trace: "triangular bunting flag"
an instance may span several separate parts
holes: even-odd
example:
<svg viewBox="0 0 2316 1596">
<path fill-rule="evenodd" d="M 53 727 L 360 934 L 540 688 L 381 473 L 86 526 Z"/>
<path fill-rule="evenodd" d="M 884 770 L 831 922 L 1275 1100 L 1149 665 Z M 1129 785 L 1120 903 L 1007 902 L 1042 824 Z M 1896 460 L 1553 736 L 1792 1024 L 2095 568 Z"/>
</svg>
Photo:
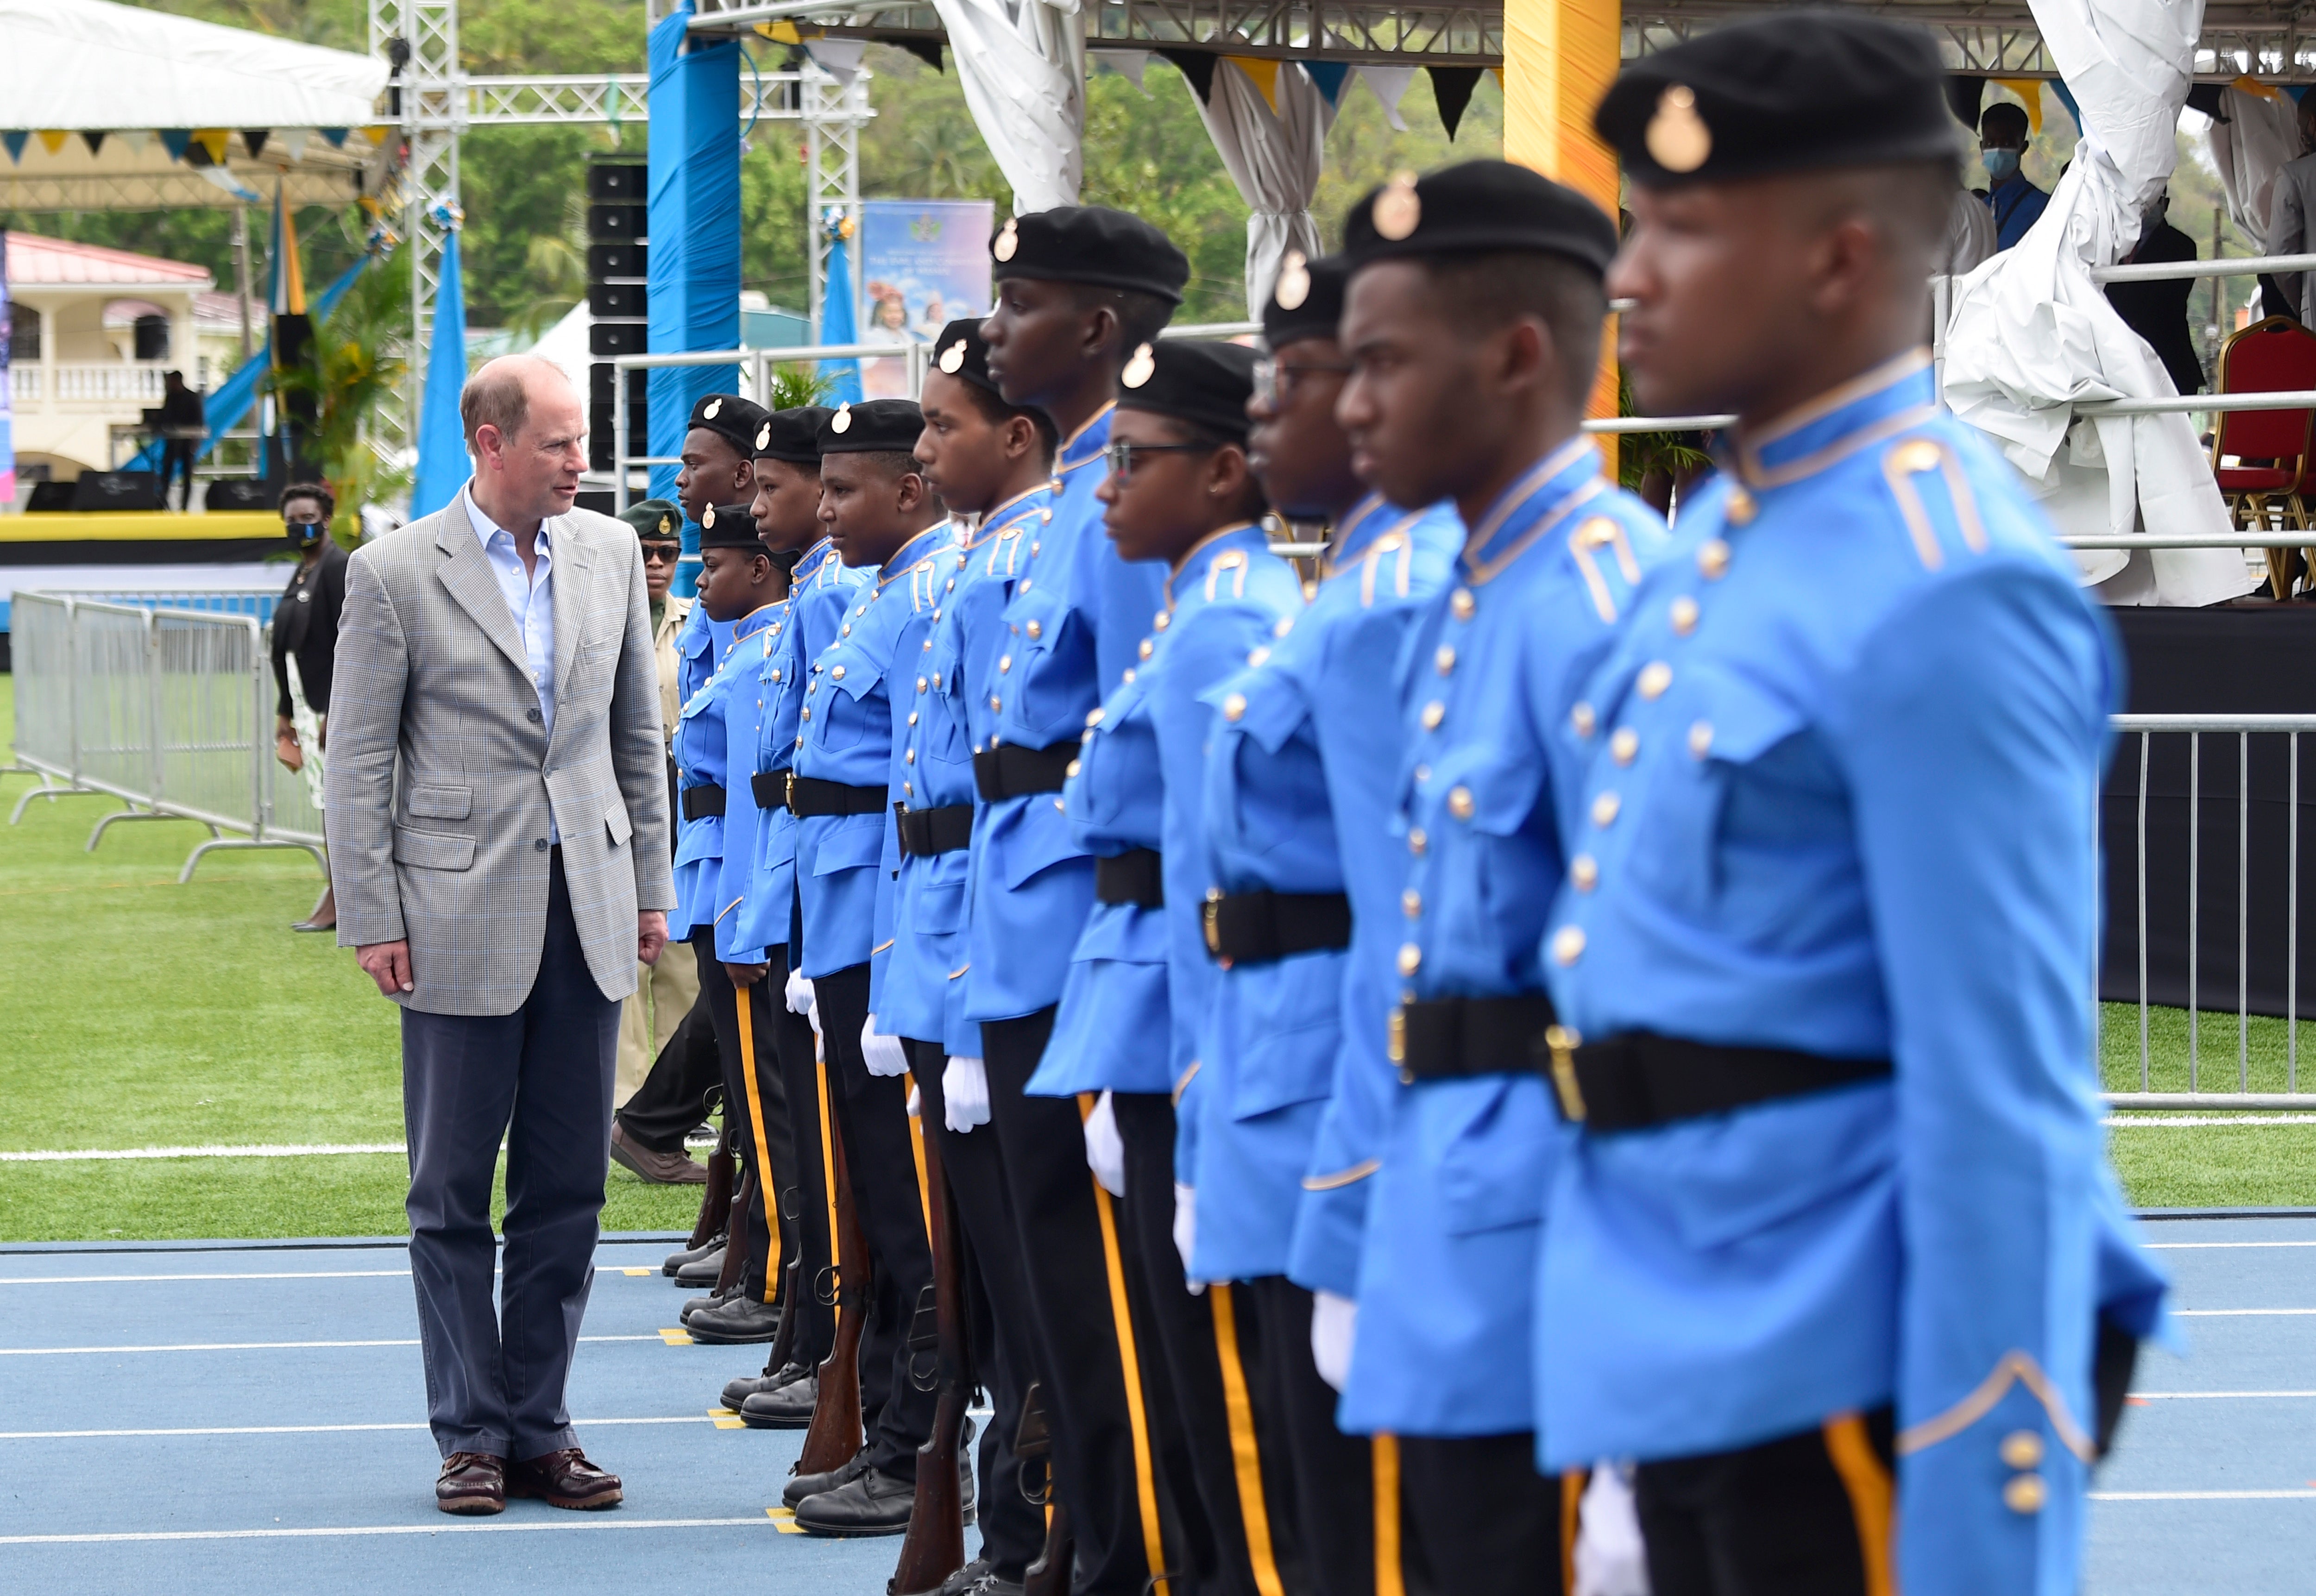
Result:
<svg viewBox="0 0 2316 1596">
<path fill-rule="evenodd" d="M 2043 118 L 2041 98 L 2041 80 L 2033 78 L 1997 78 L 1991 81 L 2011 92 L 2022 101 L 2029 121 L 2030 137 L 2039 137 Z"/>
<path fill-rule="evenodd" d="M 815 63 L 842 84 L 849 85 L 858 74 L 868 40 L 855 39 L 839 40 L 821 39 L 809 42 L 806 48 Z"/>
<path fill-rule="evenodd" d="M 1488 67 L 1489 72 L 1498 84 L 1500 92 L 1504 88 L 1504 74 L 1501 67 Z"/>
<path fill-rule="evenodd" d="M 1352 67 L 1346 62 L 1308 62 L 1304 64 L 1304 69 L 1318 89 L 1323 101 L 1332 108 L 1339 107 L 1341 95 Z"/>
<path fill-rule="evenodd" d="M 148 145 L 153 136 L 151 131 L 147 129 L 120 130 L 115 136 L 124 141 L 133 154 L 141 154 Z"/>
<path fill-rule="evenodd" d="M 1209 100 L 1217 58 L 1206 51 L 1161 49 L 1154 52 L 1177 67 L 1188 82 L 1197 98 L 1203 103 Z"/>
<path fill-rule="evenodd" d="M 161 129 L 158 134 L 166 152 L 173 161 L 183 160 L 191 146 L 191 134 L 185 130 L 173 129 Z"/>
<path fill-rule="evenodd" d="M 1462 119 L 1478 83 L 1483 68 L 1474 67 L 1430 67 L 1427 69 L 1431 78 L 1440 119 L 1451 141 L 1455 138 Z"/>
<path fill-rule="evenodd" d="M 778 21 L 756 23 L 754 31 L 761 36 L 773 41 L 793 46 L 802 44 L 803 39 L 796 23 L 792 20 L 783 19 Z"/>
<path fill-rule="evenodd" d="M 1260 90 L 1275 117 L 1278 111 L 1277 87 L 1280 62 L 1274 59 L 1259 58 L 1226 57 L 1227 60 L 1248 76 Z"/>
<path fill-rule="evenodd" d="M 50 155 L 58 154 L 69 136 L 68 130 L 58 130 L 41 129 L 37 133 L 41 144 Z"/>
<path fill-rule="evenodd" d="M 0 145 L 4 145 L 13 164 L 20 163 L 22 151 L 30 136 L 28 132 L 21 130 L 0 131 Z"/>
<path fill-rule="evenodd" d="M 1415 68 L 1361 65 L 1355 68 L 1358 76 L 1365 82 L 1385 108 L 1388 122 L 1396 131 L 1407 131 L 1399 110 L 1400 103 L 1414 76 Z"/>
<path fill-rule="evenodd" d="M 227 129 L 194 129 L 193 140 L 207 151 L 211 165 L 225 165 L 230 132 Z"/>
<path fill-rule="evenodd" d="M 2082 113 L 2075 97 L 2062 79 L 2053 78 L 2048 81 L 2049 86 L 2060 100 L 2077 126 L 2079 133 L 2083 130 Z M 2299 92 L 2294 91 L 2294 97 L 2296 104 Z"/>
<path fill-rule="evenodd" d="M 106 138 L 106 133 L 102 130 L 83 130 L 81 137 L 92 157 L 99 154 Z"/>
<path fill-rule="evenodd" d="M 337 128 L 324 128 L 317 129 L 325 141 L 334 147 L 343 147 L 350 130 L 342 127 Z"/>
<path fill-rule="evenodd" d="M 943 70 L 942 48 L 940 40 L 915 37 L 899 39 L 894 41 L 902 49 L 925 61 L 937 72 Z"/>
<path fill-rule="evenodd" d="M 1142 50 L 1100 50 L 1088 53 L 1097 63 L 1127 78 L 1147 96 L 1148 92 L 1144 84 L 1144 72 L 1149 58 L 1149 53 Z"/>
<path fill-rule="evenodd" d="M 309 130 L 302 129 L 284 130 L 281 134 L 282 149 L 288 159 L 293 165 L 300 161 L 310 137 Z"/>
<path fill-rule="evenodd" d="M 363 135 L 373 147 L 382 146 L 393 131 L 392 128 L 386 124 L 372 124 L 362 129 Z"/>
<path fill-rule="evenodd" d="M 245 129 L 241 136 L 249 157 L 254 160 L 261 158 L 263 151 L 270 137 L 270 129 Z"/>
</svg>

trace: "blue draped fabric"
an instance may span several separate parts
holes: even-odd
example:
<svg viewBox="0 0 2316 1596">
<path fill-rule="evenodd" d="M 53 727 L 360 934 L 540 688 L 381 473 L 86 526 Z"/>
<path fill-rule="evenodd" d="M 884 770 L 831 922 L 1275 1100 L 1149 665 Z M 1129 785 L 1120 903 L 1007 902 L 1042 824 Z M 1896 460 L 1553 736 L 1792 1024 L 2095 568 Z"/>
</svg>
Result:
<svg viewBox="0 0 2316 1596">
<path fill-rule="evenodd" d="M 826 285 L 824 292 L 819 342 L 829 346 L 849 344 L 859 341 L 847 240 L 833 238 L 828 258 Z M 821 361 L 821 374 L 832 383 L 824 404 L 861 403 L 863 394 L 858 359 L 843 359 Z"/>
<path fill-rule="evenodd" d="M 440 511 L 457 495 L 471 473 L 459 404 L 468 372 L 465 314 L 459 230 L 452 228 L 445 237 L 418 427 L 418 457 L 409 510 L 413 519 Z"/>
</svg>

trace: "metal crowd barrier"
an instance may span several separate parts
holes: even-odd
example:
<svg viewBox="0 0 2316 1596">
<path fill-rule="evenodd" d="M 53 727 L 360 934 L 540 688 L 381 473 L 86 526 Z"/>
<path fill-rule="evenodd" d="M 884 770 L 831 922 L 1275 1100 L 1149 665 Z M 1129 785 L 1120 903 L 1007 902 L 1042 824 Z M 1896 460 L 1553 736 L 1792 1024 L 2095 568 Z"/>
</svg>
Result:
<svg viewBox="0 0 2316 1596">
<path fill-rule="evenodd" d="M 149 594 L 150 606 L 54 593 L 14 594 L 12 621 L 16 710 L 15 765 L 41 778 L 20 798 L 10 818 L 14 825 L 32 801 L 84 794 L 111 797 L 127 807 L 99 818 L 85 846 L 94 852 L 109 826 L 127 821 L 182 818 L 205 825 L 211 835 L 192 851 L 178 879 L 189 882 L 201 858 L 217 849 L 302 848 L 325 868 L 323 825 L 302 779 L 281 769 L 272 756 L 274 689 L 265 629 L 254 616 L 174 607 L 176 598 L 217 599 L 227 594 Z"/>
</svg>

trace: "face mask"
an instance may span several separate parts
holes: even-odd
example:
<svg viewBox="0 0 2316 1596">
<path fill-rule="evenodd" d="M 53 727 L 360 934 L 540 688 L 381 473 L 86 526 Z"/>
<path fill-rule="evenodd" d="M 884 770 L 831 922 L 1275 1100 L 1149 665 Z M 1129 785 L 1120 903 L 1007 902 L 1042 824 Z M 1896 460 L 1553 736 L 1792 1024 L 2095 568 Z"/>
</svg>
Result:
<svg viewBox="0 0 2316 1596">
<path fill-rule="evenodd" d="M 312 548 L 319 542 L 324 528 L 320 522 L 310 523 L 292 522 L 286 523 L 286 530 L 292 546 L 302 550 Z"/>
<path fill-rule="evenodd" d="M 1997 183 L 2006 183 L 2018 174 L 2021 152 L 2008 148 L 1988 148 L 1982 152 L 1982 163 L 1991 180 Z"/>
</svg>

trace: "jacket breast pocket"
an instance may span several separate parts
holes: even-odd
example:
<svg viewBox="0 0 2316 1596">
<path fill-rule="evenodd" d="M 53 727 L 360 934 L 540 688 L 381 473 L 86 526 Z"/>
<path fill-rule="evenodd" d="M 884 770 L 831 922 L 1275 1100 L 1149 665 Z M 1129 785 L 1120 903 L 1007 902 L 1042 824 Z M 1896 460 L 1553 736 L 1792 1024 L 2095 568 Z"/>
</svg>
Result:
<svg viewBox="0 0 2316 1596">
<path fill-rule="evenodd" d="M 1711 909 L 1722 885 L 1716 861 L 1733 790 L 1776 761 L 1778 749 L 1807 727 L 1805 714 L 1766 685 L 1717 666 L 1691 666 L 1679 703 L 1660 736 L 1680 738 L 1682 752 L 1655 762 L 1638 808 L 1628 868 L 1635 883 L 1669 907 L 1694 915 Z"/>
<path fill-rule="evenodd" d="M 632 825 L 625 807 L 615 807 L 606 813 L 605 819 L 608 840 L 610 847 L 617 848 L 628 843 L 632 834 Z"/>
<path fill-rule="evenodd" d="M 1424 1086 L 1425 1146 L 1418 1154 L 1439 1170 L 1439 1189 L 1448 1230 L 1453 1234 L 1473 1234 L 1539 1221 L 1557 1147 L 1565 1134 L 1538 1078 L 1505 1075 Z"/>
<path fill-rule="evenodd" d="M 463 872 L 472 867 L 477 844 L 472 836 L 420 831 L 396 826 L 393 831 L 392 855 L 397 864 L 416 868 Z"/>
<path fill-rule="evenodd" d="M 878 814 L 837 817 L 827 832 L 818 838 L 813 857 L 812 875 L 824 876 L 845 870 L 877 865 L 880 860 L 886 816 Z"/>
<path fill-rule="evenodd" d="M 1091 642 L 1082 622 L 1060 593 L 1036 590 L 1016 594 L 1005 613 L 1007 629 L 991 681 L 993 694 L 1010 704 L 1031 746 L 1047 746 L 1079 734 L 1089 705 L 1084 680 L 1091 665 Z M 1070 661 L 1083 655 L 1088 671 L 1071 670 Z"/>
<path fill-rule="evenodd" d="M 406 807 L 407 813 L 414 817 L 460 820 L 468 818 L 471 811 L 472 793 L 470 788 L 438 786 L 414 786 L 409 792 Z"/>
<path fill-rule="evenodd" d="M 878 666 L 849 649 L 836 654 L 815 679 L 819 691 L 808 693 L 806 700 L 818 728 L 813 739 L 816 746 L 830 753 L 846 750 L 862 744 L 873 726 L 889 736 L 888 711 L 881 696 L 870 701 L 883 677 Z"/>
<path fill-rule="evenodd" d="M 1241 1120 L 1330 1094 L 1339 1042 L 1345 956 L 1340 952 L 1320 951 L 1295 956 L 1258 970 L 1248 970 L 1238 981 L 1238 1006 L 1245 1043 L 1233 1087 L 1231 1114 Z"/>
</svg>

